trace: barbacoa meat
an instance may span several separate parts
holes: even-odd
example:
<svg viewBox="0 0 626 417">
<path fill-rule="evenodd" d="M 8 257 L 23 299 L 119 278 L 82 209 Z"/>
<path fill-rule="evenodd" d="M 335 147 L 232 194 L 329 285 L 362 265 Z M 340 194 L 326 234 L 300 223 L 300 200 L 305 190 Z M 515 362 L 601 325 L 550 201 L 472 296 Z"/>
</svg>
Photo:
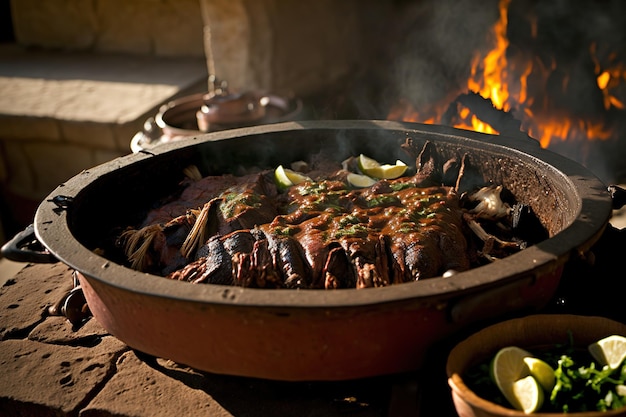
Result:
<svg viewBox="0 0 626 417">
<path fill-rule="evenodd" d="M 203 178 L 191 184 L 178 199 L 150 212 L 139 229 L 128 228 L 119 239 L 133 268 L 188 282 L 263 288 L 308 288 L 323 289 L 379 287 L 440 276 L 446 271 L 465 271 L 473 265 L 476 248 L 470 237 L 479 225 L 477 216 L 463 209 L 457 188 L 462 181 L 459 173 L 469 170 L 466 159 L 441 162 L 434 144 L 428 142 L 419 150 L 408 140 L 404 147 L 415 160 L 415 169 L 412 175 L 392 180 L 381 180 L 367 188 L 352 188 L 346 179 L 348 172 L 327 157 L 308 173 L 313 179 L 280 191 L 275 184 L 272 169 L 240 177 L 228 175 Z M 486 231 L 479 234 L 484 241 L 492 238 Z"/>
<path fill-rule="evenodd" d="M 451 187 L 419 188 L 408 178 L 394 181 L 380 181 L 375 188 L 350 190 L 344 182 L 327 180 L 297 185 L 289 190 L 287 199 L 279 205 L 281 214 L 250 229 L 240 229 L 224 235 L 214 235 L 198 251 L 199 259 L 168 276 L 173 279 L 218 284 L 230 284 L 266 288 L 358 288 L 382 286 L 436 276 L 449 269 L 460 271 L 470 268 L 458 198 Z"/>
</svg>

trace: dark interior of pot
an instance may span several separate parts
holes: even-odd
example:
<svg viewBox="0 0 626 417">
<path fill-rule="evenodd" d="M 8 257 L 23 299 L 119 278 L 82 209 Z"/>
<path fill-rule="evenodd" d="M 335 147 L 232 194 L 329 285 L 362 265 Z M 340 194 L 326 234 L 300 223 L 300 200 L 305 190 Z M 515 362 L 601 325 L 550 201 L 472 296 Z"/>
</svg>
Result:
<svg viewBox="0 0 626 417">
<path fill-rule="evenodd" d="M 517 200 L 530 205 L 550 235 L 554 235 L 573 222 L 581 207 L 581 196 L 565 172 L 576 165 L 547 152 L 543 159 L 532 156 L 531 152 L 542 152 L 537 144 L 529 138 L 528 142 L 484 135 L 450 129 L 394 124 L 405 127 L 394 129 L 387 125 L 360 123 L 353 125 L 347 124 L 293 123 L 281 128 L 261 127 L 232 130 L 207 140 L 202 136 L 175 144 L 161 146 L 156 150 L 108 164 L 103 175 L 92 181 L 76 195 L 68 217 L 72 234 L 84 245 L 91 249 L 99 248 L 120 227 L 137 223 L 146 212 L 161 200 L 171 195 L 184 176 L 183 169 L 191 164 L 197 166 L 203 175 L 235 174 L 251 167 L 273 169 L 280 164 L 309 159 L 311 155 L 323 150 L 335 157 L 337 161 L 362 153 L 383 161 L 407 160 L 407 154 L 400 146 L 409 138 L 421 145 L 427 141 L 433 142 L 444 160 L 468 154 L 472 165 L 478 168 L 484 182 L 502 185 L 513 193 Z M 555 157 L 559 168 L 544 159 Z M 524 152 L 514 151 L 510 146 L 520 147 Z"/>
</svg>

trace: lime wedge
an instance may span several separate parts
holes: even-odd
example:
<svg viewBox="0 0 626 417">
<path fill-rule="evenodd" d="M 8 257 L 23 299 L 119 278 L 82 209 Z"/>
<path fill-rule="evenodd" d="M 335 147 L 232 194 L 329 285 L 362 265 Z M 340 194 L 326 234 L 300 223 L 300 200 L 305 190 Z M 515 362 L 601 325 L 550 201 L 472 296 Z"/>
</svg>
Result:
<svg viewBox="0 0 626 417">
<path fill-rule="evenodd" d="M 280 189 L 285 189 L 293 185 L 301 183 L 305 181 L 312 181 L 310 178 L 303 174 L 284 167 L 280 164 L 275 170 L 274 176 L 276 183 Z"/>
<path fill-rule="evenodd" d="M 369 187 L 375 184 L 377 180 L 373 178 L 366 175 L 357 174 L 353 173 L 349 173 L 347 176 L 347 180 L 351 186 L 359 188 Z"/>
<path fill-rule="evenodd" d="M 611 335 L 600 340 L 588 346 L 588 350 L 595 360 L 603 366 L 607 366 L 611 369 L 616 369 L 619 367 L 626 357 L 626 337 L 618 335 Z"/>
<path fill-rule="evenodd" d="M 554 386 L 556 381 L 555 372 L 553 368 L 546 362 L 540 359 L 532 357 L 526 357 L 522 358 L 528 367 L 530 373 L 537 381 L 546 392 L 551 392 Z"/>
<path fill-rule="evenodd" d="M 394 179 L 398 178 L 404 174 L 408 167 L 404 162 L 397 160 L 395 165 L 387 164 L 382 165 L 377 161 L 360 153 L 357 163 L 359 170 L 364 174 L 371 177 L 379 179 Z"/>
<path fill-rule="evenodd" d="M 514 383 L 519 380 L 529 375 L 529 370 L 524 360 L 527 357 L 533 357 L 533 355 L 527 351 L 518 347 L 510 346 L 501 349 L 497 352 L 490 364 L 490 376 L 496 385 L 510 404 L 519 409 L 520 405 L 513 390 Z"/>
<path fill-rule="evenodd" d="M 364 172 L 379 168 L 380 167 L 380 163 L 374 159 L 366 156 L 364 154 L 360 154 L 357 161 L 357 164 L 360 170 Z"/>
<path fill-rule="evenodd" d="M 540 409 L 544 400 L 544 392 L 538 381 L 531 375 L 529 375 L 514 382 L 512 389 L 516 402 L 515 407 L 527 414 L 533 413 Z"/>
</svg>

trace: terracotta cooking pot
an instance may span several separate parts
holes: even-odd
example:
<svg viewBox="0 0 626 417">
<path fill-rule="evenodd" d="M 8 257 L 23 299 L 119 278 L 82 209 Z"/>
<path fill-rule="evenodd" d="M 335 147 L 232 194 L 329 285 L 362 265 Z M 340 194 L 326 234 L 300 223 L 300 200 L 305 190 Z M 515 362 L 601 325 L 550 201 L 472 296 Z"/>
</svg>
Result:
<svg viewBox="0 0 626 417">
<path fill-rule="evenodd" d="M 564 264 L 573 253 L 586 251 L 601 236 L 611 214 L 611 199 L 606 187 L 590 172 L 574 162 L 540 148 L 535 141 L 487 135 L 438 126 L 381 121 L 292 122 L 221 131 L 158 146 L 150 151 L 125 156 L 85 171 L 58 187 L 38 208 L 34 224 L 36 237 L 56 258 L 78 271 L 80 282 L 93 315 L 106 330 L 135 349 L 210 372 L 283 380 L 341 380 L 415 370 L 421 366 L 427 349 L 438 340 L 477 320 L 494 319 L 507 312 L 540 310 L 555 293 Z M 399 146 L 409 137 L 418 143 L 432 141 L 446 158 L 467 152 L 487 180 L 506 186 L 519 200 L 531 206 L 549 233 L 550 238 L 500 261 L 446 278 L 441 277 L 382 288 L 329 290 L 269 290 L 180 282 L 138 272 L 100 255 L 96 249 L 118 226 L 135 224 L 154 202 L 170 193 L 183 177 L 183 169 L 193 163 L 206 175 L 237 171 L 238 166 L 272 167 L 302 159 L 322 149 L 330 149 L 339 161 L 362 152 L 384 162 L 406 158 Z"/>
</svg>

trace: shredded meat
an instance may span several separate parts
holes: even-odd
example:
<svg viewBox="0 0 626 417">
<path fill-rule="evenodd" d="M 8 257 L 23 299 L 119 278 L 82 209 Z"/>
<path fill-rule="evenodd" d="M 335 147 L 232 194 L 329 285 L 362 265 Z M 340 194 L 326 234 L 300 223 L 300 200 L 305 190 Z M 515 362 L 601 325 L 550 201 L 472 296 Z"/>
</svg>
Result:
<svg viewBox="0 0 626 417">
<path fill-rule="evenodd" d="M 380 180 L 368 188 L 353 188 L 346 180 L 347 172 L 336 163 L 321 158 L 308 172 L 312 179 L 279 191 L 271 170 L 240 177 L 229 175 L 206 177 L 191 184 L 178 198 L 149 213 L 139 230 L 129 229 L 120 238 L 121 244 L 126 245 L 128 258 L 136 268 L 181 281 L 262 288 L 315 288 L 322 289 L 378 287 L 436 277 L 449 270 L 462 271 L 472 268 L 476 248 L 470 236 L 479 224 L 473 214 L 462 208 L 457 189 L 463 172 L 468 170 L 466 159 L 442 162 L 434 145 L 428 142 L 419 150 L 409 140 L 404 148 L 416 159 L 414 174 L 392 180 Z"/>
</svg>

